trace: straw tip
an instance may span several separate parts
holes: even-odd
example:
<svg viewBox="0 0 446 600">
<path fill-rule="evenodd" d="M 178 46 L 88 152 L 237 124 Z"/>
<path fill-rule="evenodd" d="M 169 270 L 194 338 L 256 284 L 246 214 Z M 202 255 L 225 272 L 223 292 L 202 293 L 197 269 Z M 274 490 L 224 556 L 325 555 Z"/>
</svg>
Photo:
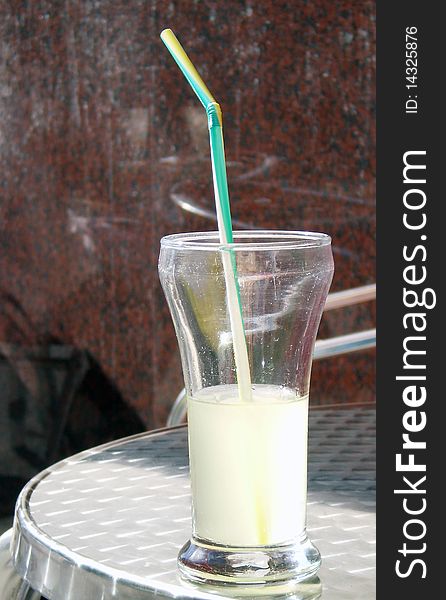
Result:
<svg viewBox="0 0 446 600">
<path fill-rule="evenodd" d="M 168 36 L 173 35 L 174 35 L 172 30 L 170 28 L 166 28 L 162 30 L 160 34 L 161 39 L 163 39 Z"/>
</svg>

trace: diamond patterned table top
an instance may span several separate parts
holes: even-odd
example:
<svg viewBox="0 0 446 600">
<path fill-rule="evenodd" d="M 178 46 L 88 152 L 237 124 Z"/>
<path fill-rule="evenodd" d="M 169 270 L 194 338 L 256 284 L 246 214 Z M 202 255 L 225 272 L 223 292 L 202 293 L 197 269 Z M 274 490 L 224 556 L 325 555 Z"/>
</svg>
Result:
<svg viewBox="0 0 446 600">
<path fill-rule="evenodd" d="M 256 598 L 263 593 L 239 589 L 237 593 L 188 585 L 180 579 L 176 566 L 177 552 L 190 535 L 190 491 L 187 452 L 187 429 L 183 426 L 127 438 L 87 451 L 56 464 L 33 479 L 23 490 L 16 511 L 11 548 L 16 568 L 23 578 L 50 600 L 59 600 L 181 598 L 213 599 L 229 595 L 233 597 Z M 375 410 L 362 408 L 310 411 L 308 522 L 309 536 L 321 551 L 323 562 L 319 577 L 296 588 L 292 594 L 278 591 L 276 597 L 302 599 L 347 600 L 352 599 L 371 600 L 375 593 Z"/>
</svg>

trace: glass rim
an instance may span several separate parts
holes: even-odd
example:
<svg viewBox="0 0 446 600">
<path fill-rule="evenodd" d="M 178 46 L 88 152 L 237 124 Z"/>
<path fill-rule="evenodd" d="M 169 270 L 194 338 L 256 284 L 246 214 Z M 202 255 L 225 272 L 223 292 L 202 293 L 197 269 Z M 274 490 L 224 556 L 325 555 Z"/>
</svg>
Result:
<svg viewBox="0 0 446 600">
<path fill-rule="evenodd" d="M 220 242 L 218 231 L 207 231 L 171 234 L 162 237 L 160 241 L 162 248 L 216 251 L 226 249 L 238 251 L 257 250 L 293 249 L 314 248 L 331 245 L 331 236 L 325 233 L 308 231 L 266 230 L 242 230 L 233 232 L 235 242 L 226 244 Z M 252 241 L 242 241 L 247 239 Z"/>
</svg>

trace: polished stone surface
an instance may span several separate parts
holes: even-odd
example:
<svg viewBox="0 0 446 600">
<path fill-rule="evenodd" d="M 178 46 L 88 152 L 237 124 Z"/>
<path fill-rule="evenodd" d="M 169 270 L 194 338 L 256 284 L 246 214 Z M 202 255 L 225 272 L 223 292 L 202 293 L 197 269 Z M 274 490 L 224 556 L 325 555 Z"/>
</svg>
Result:
<svg viewBox="0 0 446 600">
<path fill-rule="evenodd" d="M 375 281 L 375 121 L 375 3 L 370 0 L 329 0 L 285 2 L 218 1 L 74 0 L 66 3 L 44 0 L 39 3 L 19 1 L 0 4 L 0 193 L 0 341 L 21 346 L 41 346 L 58 343 L 85 350 L 97 361 L 107 379 L 149 428 L 164 424 L 169 407 L 182 385 L 177 347 L 167 307 L 158 282 L 157 263 L 160 236 L 176 231 L 215 229 L 205 114 L 158 37 L 164 26 L 174 29 L 222 107 L 233 217 L 237 226 L 322 230 L 332 235 L 336 267 L 333 291 Z M 312 403 L 370 401 L 374 396 L 374 353 L 370 351 L 314 364 Z M 366 305 L 327 313 L 321 328 L 322 338 L 374 326 L 374 306 Z"/>
</svg>

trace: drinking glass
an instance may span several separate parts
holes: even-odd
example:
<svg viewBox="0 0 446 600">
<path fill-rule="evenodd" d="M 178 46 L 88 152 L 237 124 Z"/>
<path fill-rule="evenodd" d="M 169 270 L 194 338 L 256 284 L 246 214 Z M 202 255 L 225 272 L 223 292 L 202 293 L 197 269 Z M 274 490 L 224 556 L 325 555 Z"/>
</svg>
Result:
<svg viewBox="0 0 446 600">
<path fill-rule="evenodd" d="M 333 262 L 330 237 L 323 233 L 275 231 L 244 231 L 234 233 L 234 244 L 222 245 L 216 232 L 175 234 L 162 238 L 159 265 L 160 278 L 173 320 L 180 350 L 188 408 L 189 451 L 192 495 L 192 535 L 180 552 L 178 562 L 181 573 L 192 581 L 252 584 L 304 579 L 314 574 L 320 566 L 320 554 L 306 535 L 308 397 L 314 343 L 333 273 Z M 223 260 L 224 253 L 229 253 L 237 277 L 250 372 L 252 396 L 240 397 L 234 353 Z"/>
</svg>

